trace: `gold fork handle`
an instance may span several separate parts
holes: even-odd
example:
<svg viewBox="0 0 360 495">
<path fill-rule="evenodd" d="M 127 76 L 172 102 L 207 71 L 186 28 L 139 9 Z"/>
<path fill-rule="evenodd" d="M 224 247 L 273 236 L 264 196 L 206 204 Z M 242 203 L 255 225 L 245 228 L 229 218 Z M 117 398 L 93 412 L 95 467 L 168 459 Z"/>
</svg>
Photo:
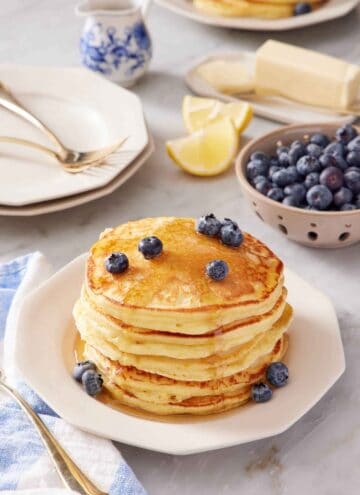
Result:
<svg viewBox="0 0 360 495">
<path fill-rule="evenodd" d="M 46 134 L 49 139 L 63 152 L 66 152 L 66 148 L 59 139 L 39 118 L 34 115 L 21 104 L 12 93 L 4 84 L 0 82 L 0 106 L 6 109 L 32 124 Z"/>
<path fill-rule="evenodd" d="M 22 397 L 13 389 L 0 379 L 0 389 L 2 389 L 15 399 L 37 430 L 42 441 L 49 453 L 58 473 L 66 488 L 76 491 L 83 495 L 107 495 L 101 491 L 90 481 L 66 452 L 32 409 Z"/>
<path fill-rule="evenodd" d="M 7 143 L 16 144 L 22 146 L 28 147 L 47 154 L 56 159 L 57 161 L 61 161 L 61 160 L 57 152 L 38 143 L 28 140 L 20 138 L 7 136 L 0 136 L 0 142 Z"/>
</svg>

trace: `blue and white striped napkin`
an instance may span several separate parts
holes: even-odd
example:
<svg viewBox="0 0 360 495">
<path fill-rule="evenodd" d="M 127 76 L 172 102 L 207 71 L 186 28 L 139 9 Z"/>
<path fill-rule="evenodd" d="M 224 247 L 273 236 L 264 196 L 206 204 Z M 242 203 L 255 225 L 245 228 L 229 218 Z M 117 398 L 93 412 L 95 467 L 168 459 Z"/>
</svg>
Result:
<svg viewBox="0 0 360 495">
<path fill-rule="evenodd" d="M 17 376 L 12 359 L 15 340 L 15 325 L 19 304 L 24 296 L 46 279 L 51 273 L 51 268 L 41 253 L 35 253 L 0 265 L 0 366 L 4 368 L 9 382 L 18 389 L 51 430 L 79 466 L 100 489 L 113 495 L 146 495 L 145 491 L 119 452 L 111 442 L 81 431 L 64 422 Z M 0 492 L 6 493 L 15 490 L 22 490 L 28 495 L 63 495 L 71 493 L 63 487 L 50 459 L 36 432 L 16 403 L 4 394 L 0 394 Z"/>
</svg>

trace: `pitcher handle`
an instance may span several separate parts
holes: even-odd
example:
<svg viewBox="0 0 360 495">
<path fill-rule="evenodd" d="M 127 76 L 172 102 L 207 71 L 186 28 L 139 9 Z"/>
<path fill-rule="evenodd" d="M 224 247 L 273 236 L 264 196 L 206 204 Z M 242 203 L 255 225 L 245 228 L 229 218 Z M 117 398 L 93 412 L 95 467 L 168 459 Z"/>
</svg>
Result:
<svg viewBox="0 0 360 495">
<path fill-rule="evenodd" d="M 144 18 L 144 20 L 147 16 L 148 11 L 152 0 L 142 0 L 141 11 Z"/>
</svg>

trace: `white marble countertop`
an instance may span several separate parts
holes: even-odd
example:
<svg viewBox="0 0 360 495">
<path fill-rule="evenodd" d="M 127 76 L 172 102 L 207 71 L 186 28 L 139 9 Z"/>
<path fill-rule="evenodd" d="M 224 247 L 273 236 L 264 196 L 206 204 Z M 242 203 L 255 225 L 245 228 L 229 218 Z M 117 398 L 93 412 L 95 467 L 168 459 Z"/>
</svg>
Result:
<svg viewBox="0 0 360 495">
<path fill-rule="evenodd" d="M 217 49 L 256 49 L 268 36 L 315 49 L 360 63 L 360 7 L 345 18 L 310 28 L 276 34 L 228 30 L 200 25 L 153 6 L 149 16 L 149 26 L 154 39 L 154 59 L 149 73 L 135 89 L 142 99 L 157 149 L 152 158 L 127 184 L 108 197 L 71 210 L 33 218 L 0 218 L 0 261 L 37 249 L 42 251 L 58 268 L 89 247 L 103 227 L 115 225 L 127 220 L 150 215 L 183 215 L 196 216 L 207 211 L 237 219 L 242 227 L 267 242 L 291 268 L 330 296 L 338 312 L 347 359 L 347 371 L 330 392 L 304 417 L 288 431 L 276 437 L 255 443 L 204 454 L 182 457 L 159 454 L 121 445 L 122 452 L 151 495 L 222 495 L 240 493 L 248 495 L 264 493 L 279 495 L 314 494 L 319 495 L 358 494 L 360 487 L 360 392 L 356 390 L 360 383 L 360 245 L 340 250 L 315 250 L 292 243 L 262 223 L 250 210 L 242 196 L 233 171 L 214 179 L 198 179 L 184 174 L 167 159 L 163 144 L 165 140 L 183 133 L 180 111 L 182 97 L 187 91 L 182 77 L 191 60 Z M 79 60 L 77 47 L 81 23 L 73 14 L 74 0 L 13 0 L 2 3 L 0 13 L 0 62 L 58 65 L 77 65 Z M 248 137 L 257 136 L 277 124 L 255 118 L 246 133 Z"/>
</svg>

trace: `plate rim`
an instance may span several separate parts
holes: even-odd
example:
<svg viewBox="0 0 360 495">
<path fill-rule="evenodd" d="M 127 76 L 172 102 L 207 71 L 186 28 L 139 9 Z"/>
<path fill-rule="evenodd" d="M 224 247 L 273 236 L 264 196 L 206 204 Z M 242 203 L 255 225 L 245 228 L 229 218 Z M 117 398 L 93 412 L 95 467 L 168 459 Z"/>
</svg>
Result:
<svg viewBox="0 0 360 495">
<path fill-rule="evenodd" d="M 153 451 L 177 455 L 186 455 L 215 450 L 266 438 L 277 435 L 287 430 L 312 408 L 329 390 L 345 371 L 346 364 L 340 329 L 334 307 L 331 301 L 323 292 L 311 285 L 290 269 L 286 269 L 287 275 L 291 274 L 303 282 L 322 298 L 333 313 L 332 317 L 336 325 L 336 333 L 331 332 L 338 351 L 336 372 L 332 371 L 330 378 L 322 389 L 316 392 L 311 402 L 307 403 L 306 407 L 299 408 L 298 412 L 281 425 L 276 425 L 241 439 L 234 437 L 233 441 L 228 439 L 223 441 L 211 439 L 206 441 L 204 435 L 201 445 L 181 446 L 171 445 L 163 441 L 162 445 L 154 444 L 154 431 L 165 433 L 166 428 L 159 424 L 181 429 L 182 424 L 172 423 L 165 423 L 146 420 L 117 411 L 87 396 L 79 389 L 84 408 L 89 403 L 92 416 L 98 418 L 97 413 L 106 409 L 107 421 L 112 417 L 117 421 L 115 425 L 125 421 L 129 428 L 137 426 L 142 432 L 141 440 L 127 437 L 123 433 L 109 434 L 96 427 L 96 421 L 84 424 L 79 414 L 76 418 L 76 412 L 62 411 L 54 404 L 53 397 L 44 399 L 62 418 L 78 428 L 100 436 L 131 445 Z M 31 312 L 34 300 L 45 296 L 48 284 L 56 283 L 58 277 L 67 278 L 72 270 L 79 270 L 78 276 L 83 276 L 84 263 L 88 253 L 84 253 L 73 260 L 58 271 L 25 298 L 19 308 L 16 329 L 16 338 L 14 358 L 15 365 L 22 375 L 26 375 L 27 367 L 23 360 L 27 352 L 26 343 L 18 337 L 23 331 L 20 327 L 27 328 L 27 313 Z M 38 382 L 33 384 L 33 375 L 28 383 L 41 398 L 42 396 Z M 241 408 L 231 412 L 235 415 L 241 413 Z M 61 340 L 63 340 L 66 331 L 63 327 Z M 210 424 L 206 419 L 201 425 Z M 181 435 L 185 435 L 186 431 L 182 428 Z M 67 379 L 72 380 L 67 371 Z M 197 421 L 190 425 L 196 427 Z M 220 423 L 223 417 L 219 415 Z M 138 426 L 140 421 L 142 428 Z M 71 382 L 76 387 L 75 382 Z M 179 436 L 179 432 L 175 433 Z"/>
</svg>

